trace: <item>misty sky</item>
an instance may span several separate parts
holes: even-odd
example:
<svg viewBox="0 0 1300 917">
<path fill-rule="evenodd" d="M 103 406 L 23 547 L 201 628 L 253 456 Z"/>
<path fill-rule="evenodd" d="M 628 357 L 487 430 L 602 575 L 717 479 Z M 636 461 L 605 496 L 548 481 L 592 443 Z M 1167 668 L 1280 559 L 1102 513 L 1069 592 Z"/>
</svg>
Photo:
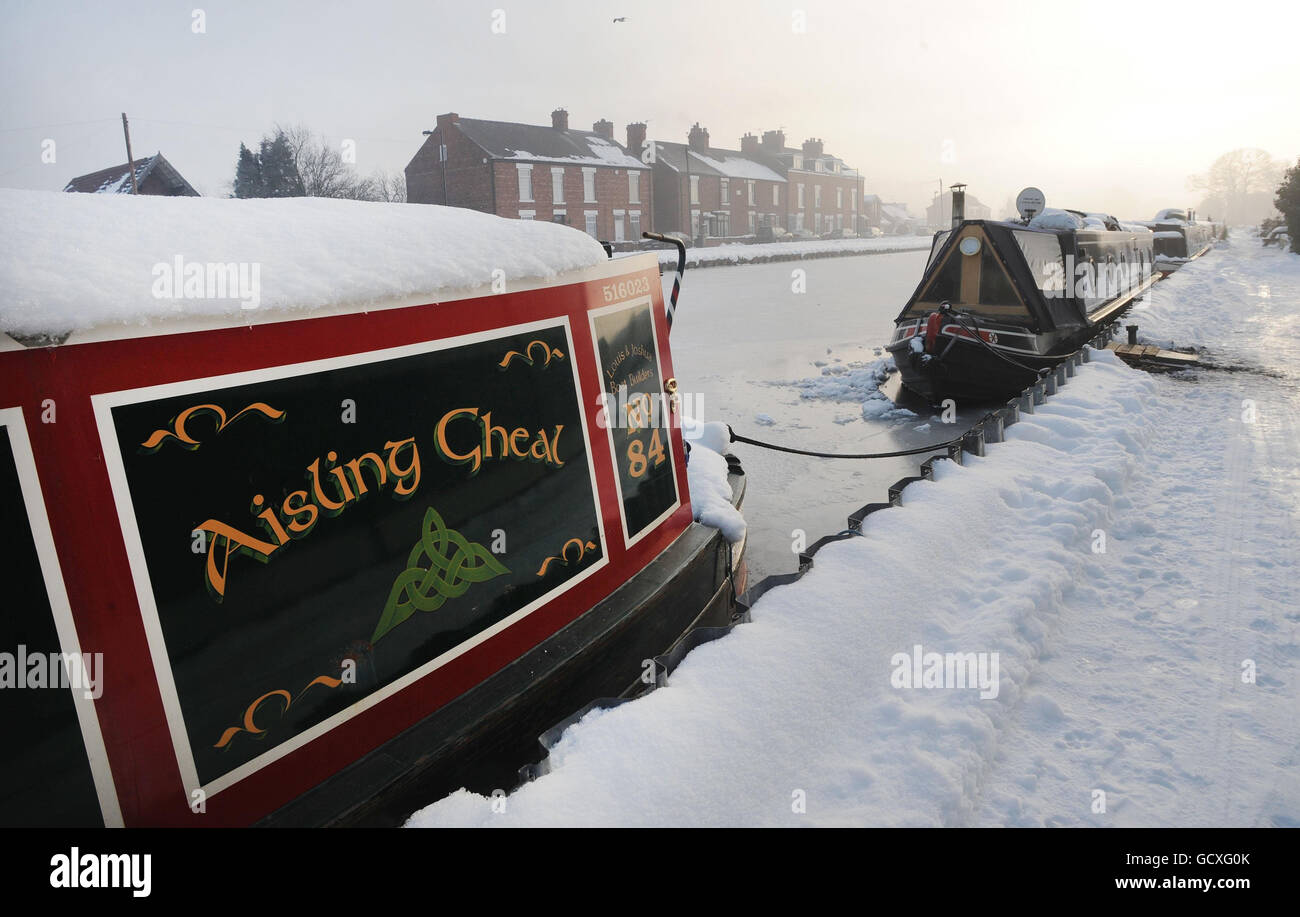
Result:
<svg viewBox="0 0 1300 917">
<path fill-rule="evenodd" d="M 0 186 L 59 190 L 73 176 L 126 161 L 119 112 L 129 113 L 136 157 L 160 150 L 204 195 L 228 195 L 240 141 L 252 146 L 275 122 L 304 124 L 332 140 L 354 139 L 359 170 L 403 169 L 440 113 L 543 124 L 557 105 L 568 108 L 573 128 L 609 117 L 619 140 L 628 121 L 645 120 L 653 139 L 681 141 L 696 120 L 709 129 L 713 145 L 736 148 L 743 132 L 783 127 L 792 146 L 813 135 L 866 176 L 867 191 L 921 208 L 939 185 L 961 180 L 1000 217 L 1009 198 L 1027 184 L 1044 189 L 1049 204 L 1144 219 L 1163 207 L 1196 203 L 1185 181 L 1229 149 L 1259 146 L 1290 165 L 1300 154 L 1300 54 L 1294 52 L 1300 11 L 1292 2 L 999 3 L 992 0 L 897 2 L 658 0 L 510 0 L 427 2 L 229 2 L 20 2 L 0 0 Z M 57 162 L 41 163 L 41 143 L 56 141 Z M 192 9 L 206 13 L 206 34 L 192 32 Z M 505 10 L 505 35 L 491 32 L 493 10 Z M 806 14 L 806 33 L 794 32 L 795 10 Z"/>
</svg>

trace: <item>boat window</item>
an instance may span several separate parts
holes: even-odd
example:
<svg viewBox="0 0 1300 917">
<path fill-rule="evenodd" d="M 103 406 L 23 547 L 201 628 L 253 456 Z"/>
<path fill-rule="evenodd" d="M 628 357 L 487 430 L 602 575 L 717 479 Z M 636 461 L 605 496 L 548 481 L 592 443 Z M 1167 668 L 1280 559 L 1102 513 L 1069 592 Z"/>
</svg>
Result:
<svg viewBox="0 0 1300 917">
<path fill-rule="evenodd" d="M 942 248 L 951 230 L 945 230 L 936 234 L 932 244 L 931 252 L 926 267 L 927 271 L 933 263 L 937 254 Z"/>
<path fill-rule="evenodd" d="M 979 301 L 981 305 L 1018 305 L 1020 300 L 1008 276 L 990 246 L 984 244 L 981 259 L 979 293 Z"/>
<path fill-rule="evenodd" d="M 921 299 L 930 302 L 941 302 L 946 300 L 955 303 L 960 300 L 961 266 L 962 256 L 954 249 L 946 260 L 935 273 Z"/>
<path fill-rule="evenodd" d="M 1055 234 L 1016 230 L 1012 232 L 1024 256 L 1026 264 L 1038 287 L 1045 295 L 1060 295 L 1064 289 L 1065 270 L 1059 241 Z"/>
</svg>

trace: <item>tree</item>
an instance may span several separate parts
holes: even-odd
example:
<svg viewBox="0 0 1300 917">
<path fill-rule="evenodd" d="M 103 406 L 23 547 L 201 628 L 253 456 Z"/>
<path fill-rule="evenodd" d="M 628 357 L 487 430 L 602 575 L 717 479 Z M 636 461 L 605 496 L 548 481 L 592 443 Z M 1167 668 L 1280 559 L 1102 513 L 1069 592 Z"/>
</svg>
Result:
<svg viewBox="0 0 1300 917">
<path fill-rule="evenodd" d="M 306 196 L 304 183 L 297 168 L 293 149 L 283 131 L 278 131 L 273 138 L 262 138 L 259 157 L 264 186 L 264 196 L 275 198 Z"/>
<path fill-rule="evenodd" d="M 376 196 L 375 200 L 398 203 L 407 203 L 407 196 L 405 176 L 403 172 L 391 173 L 385 170 L 376 171 L 373 179 Z"/>
<path fill-rule="evenodd" d="M 258 158 L 241 142 L 232 195 L 237 198 L 255 198 L 264 196 L 264 182 L 260 163 Z"/>
<path fill-rule="evenodd" d="M 1276 192 L 1275 205 L 1286 219 L 1288 233 L 1291 239 L 1291 252 L 1300 253 L 1300 159 L 1297 164 L 1285 172 L 1284 177 Z"/>
<path fill-rule="evenodd" d="M 1211 166 L 1207 173 L 1190 177 L 1187 183 L 1190 189 L 1205 192 L 1206 196 L 1199 207 L 1203 211 L 1223 212 L 1224 223 L 1254 222 L 1255 217 L 1252 211 L 1258 209 L 1266 194 L 1277 186 L 1283 167 L 1264 150 L 1255 148 L 1242 148 L 1221 155 Z"/>
</svg>

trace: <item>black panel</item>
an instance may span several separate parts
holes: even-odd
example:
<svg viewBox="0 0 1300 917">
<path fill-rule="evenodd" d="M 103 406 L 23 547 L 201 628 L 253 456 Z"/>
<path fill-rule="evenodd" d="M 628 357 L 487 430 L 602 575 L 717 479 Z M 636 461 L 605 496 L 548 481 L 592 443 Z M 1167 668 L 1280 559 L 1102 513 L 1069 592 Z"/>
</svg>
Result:
<svg viewBox="0 0 1300 917">
<path fill-rule="evenodd" d="M 588 569 L 603 556 L 572 364 L 562 326 L 395 359 L 118 407 L 113 414 L 161 625 L 199 778 L 205 784 L 357 702 L 490 627 Z M 158 434 L 201 403 L 222 407 L 226 421 L 207 408 L 189 414 L 183 428 L 196 445 Z M 197 544 L 191 533 L 202 527 L 207 535 Z"/>
<path fill-rule="evenodd" d="M 48 656 L 62 652 L 22 493 L 8 427 L 0 425 L 0 523 L 7 534 L 4 551 L 0 551 L 0 573 L 7 595 L 4 614 L 0 616 L 0 697 L 0 733 L 5 739 L 0 757 L 0 826 L 103 826 L 99 804 L 73 698 L 61 660 L 52 673 Z M 36 668 L 41 669 L 41 687 L 32 687 Z M 97 666 L 88 673 L 97 680 L 103 675 Z M 61 671 L 59 686 L 51 685 L 51 679 Z"/>
</svg>

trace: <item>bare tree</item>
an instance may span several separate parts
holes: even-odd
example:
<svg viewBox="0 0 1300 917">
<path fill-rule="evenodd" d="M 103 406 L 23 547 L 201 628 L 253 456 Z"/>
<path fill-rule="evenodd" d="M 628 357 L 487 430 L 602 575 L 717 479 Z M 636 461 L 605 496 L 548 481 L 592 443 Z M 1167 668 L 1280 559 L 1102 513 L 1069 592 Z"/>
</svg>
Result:
<svg viewBox="0 0 1300 917">
<path fill-rule="evenodd" d="M 292 149 L 296 166 L 307 196 L 359 200 L 386 200 L 380 194 L 377 178 L 361 177 L 350 163 L 344 161 L 341 150 L 301 125 L 286 127 L 277 126 L 277 131 L 283 133 Z"/>
<path fill-rule="evenodd" d="M 373 179 L 376 197 L 373 199 L 386 202 L 407 203 L 405 176 L 403 172 L 392 173 L 385 170 L 379 170 L 374 174 Z"/>
<path fill-rule="evenodd" d="M 1250 207 L 1252 197 L 1264 192 L 1271 193 L 1279 183 L 1284 167 L 1264 150 L 1256 148 L 1242 148 L 1224 154 L 1215 160 L 1206 174 L 1189 177 L 1188 184 L 1190 190 L 1202 191 L 1207 195 L 1202 210 L 1208 207 L 1222 208 L 1222 218 L 1229 222 L 1239 221 Z"/>
</svg>

